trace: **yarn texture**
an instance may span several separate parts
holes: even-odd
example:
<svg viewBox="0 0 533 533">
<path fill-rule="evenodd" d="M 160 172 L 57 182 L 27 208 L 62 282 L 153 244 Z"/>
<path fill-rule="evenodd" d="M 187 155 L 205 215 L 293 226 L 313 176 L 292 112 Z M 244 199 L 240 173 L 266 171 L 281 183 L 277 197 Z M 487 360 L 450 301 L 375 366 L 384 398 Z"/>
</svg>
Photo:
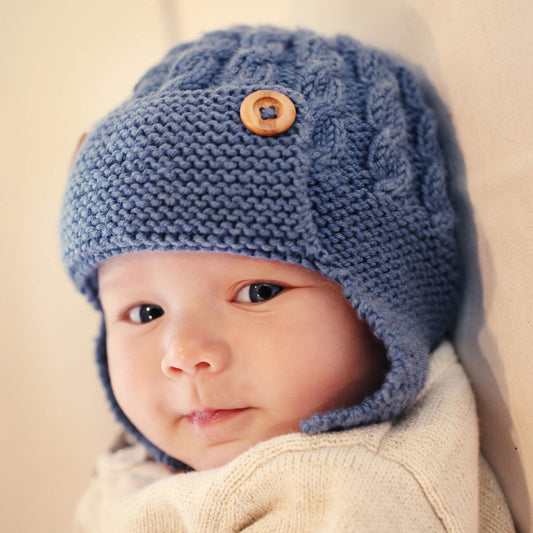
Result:
<svg viewBox="0 0 533 533">
<path fill-rule="evenodd" d="M 446 169 L 437 139 L 435 118 L 412 74 L 379 51 L 364 46 L 350 37 L 323 38 L 309 31 L 288 31 L 267 27 L 240 27 L 208 34 L 197 41 L 176 46 L 138 82 L 131 97 L 94 127 L 81 147 L 68 182 L 61 219 L 62 259 L 77 288 L 98 307 L 97 267 L 106 259 L 126 252 L 175 250 L 223 252 L 296 263 L 317 271 L 340 284 L 348 300 L 386 346 L 390 367 L 381 389 L 356 406 L 313 416 L 301 422 L 302 431 L 313 434 L 390 420 L 402 413 L 424 387 L 430 354 L 452 325 L 458 302 L 459 283 L 454 211 L 448 198 Z M 286 132 L 270 137 L 255 135 L 240 121 L 239 108 L 246 95 L 263 88 L 288 95 L 296 107 L 296 121 Z M 115 414 L 131 433 L 141 440 L 160 461 L 175 466 L 180 463 L 157 449 L 139 433 L 117 405 L 109 380 L 104 328 L 96 349 L 101 375 Z"/>
</svg>

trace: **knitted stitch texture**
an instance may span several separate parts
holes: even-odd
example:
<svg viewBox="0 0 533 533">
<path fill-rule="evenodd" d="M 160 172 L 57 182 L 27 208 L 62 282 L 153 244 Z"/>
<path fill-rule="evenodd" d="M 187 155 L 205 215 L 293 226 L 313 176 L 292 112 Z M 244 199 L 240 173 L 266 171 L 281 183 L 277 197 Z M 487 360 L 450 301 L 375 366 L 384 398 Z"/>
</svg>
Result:
<svg viewBox="0 0 533 533">
<path fill-rule="evenodd" d="M 429 352 L 441 340 L 453 321 L 458 299 L 457 249 L 454 234 L 455 217 L 447 195 L 447 177 L 436 135 L 436 122 L 412 74 L 383 54 L 343 35 L 328 40 L 308 31 L 291 32 L 269 27 L 241 27 L 210 33 L 197 41 L 178 45 L 137 83 L 131 98 L 98 123 L 85 140 L 73 167 L 64 200 L 61 224 L 63 260 L 77 288 L 98 306 L 97 268 L 105 259 L 122 253 L 150 250 L 175 250 L 224 252 L 297 263 L 318 271 L 341 285 L 346 297 L 386 346 L 391 367 L 381 388 L 357 406 L 311 417 L 301 422 L 302 431 L 315 433 L 379 422 L 396 417 L 412 402 L 425 383 Z M 277 90 L 292 99 L 298 113 L 291 129 L 274 137 L 262 137 L 249 131 L 238 117 L 241 100 L 258 89 Z M 176 462 L 151 445 L 128 420 L 115 400 L 109 381 L 104 329 L 97 348 L 101 374 L 114 412 L 131 433 L 145 443 L 159 460 L 175 466 Z"/>
</svg>

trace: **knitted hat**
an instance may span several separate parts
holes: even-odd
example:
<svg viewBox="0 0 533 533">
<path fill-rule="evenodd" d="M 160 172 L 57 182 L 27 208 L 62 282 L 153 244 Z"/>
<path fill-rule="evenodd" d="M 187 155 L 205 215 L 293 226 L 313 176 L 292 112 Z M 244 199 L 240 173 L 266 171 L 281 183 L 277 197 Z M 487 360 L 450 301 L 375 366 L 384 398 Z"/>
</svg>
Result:
<svg viewBox="0 0 533 533">
<path fill-rule="evenodd" d="M 131 98 L 98 123 L 85 140 L 71 171 L 62 212 L 61 231 L 64 262 L 77 288 L 98 306 L 97 267 L 107 258 L 131 251 L 172 250 L 224 252 L 296 263 L 317 271 L 340 284 L 347 299 L 386 347 L 390 368 L 380 389 L 356 406 L 313 416 L 301 422 L 301 430 L 312 434 L 390 420 L 409 406 L 425 383 L 429 354 L 452 324 L 458 300 L 458 273 L 453 211 L 448 198 L 445 167 L 436 137 L 435 120 L 410 72 L 381 53 L 343 35 L 328 40 L 308 31 L 291 32 L 268 27 L 241 27 L 210 33 L 197 41 L 178 45 L 139 81 Z M 262 89 L 277 91 L 290 98 L 296 108 L 295 122 L 283 133 L 267 136 L 252 132 L 239 117 L 240 105 L 249 94 Z M 111 405 L 119 420 L 162 461 L 175 467 L 179 463 L 156 448 L 131 424 L 116 402 L 109 380 L 104 328 L 98 342 L 98 363 Z"/>
</svg>

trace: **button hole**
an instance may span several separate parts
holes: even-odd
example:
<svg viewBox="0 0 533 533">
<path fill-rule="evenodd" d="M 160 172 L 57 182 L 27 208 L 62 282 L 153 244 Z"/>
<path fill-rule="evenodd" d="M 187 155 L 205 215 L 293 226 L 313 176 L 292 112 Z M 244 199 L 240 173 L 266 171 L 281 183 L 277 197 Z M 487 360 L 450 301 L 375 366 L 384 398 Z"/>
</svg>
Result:
<svg viewBox="0 0 533 533">
<path fill-rule="evenodd" d="M 275 107 L 271 106 L 273 107 L 262 107 L 260 108 L 261 118 L 264 120 L 272 119 L 276 119 L 277 115 Z"/>
</svg>

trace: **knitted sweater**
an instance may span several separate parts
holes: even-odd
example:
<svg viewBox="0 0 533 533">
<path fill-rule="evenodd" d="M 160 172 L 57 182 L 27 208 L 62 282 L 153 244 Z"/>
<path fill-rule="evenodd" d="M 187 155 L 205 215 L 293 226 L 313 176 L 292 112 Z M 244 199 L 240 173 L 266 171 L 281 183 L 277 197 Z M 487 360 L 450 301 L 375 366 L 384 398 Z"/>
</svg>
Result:
<svg viewBox="0 0 533 533">
<path fill-rule="evenodd" d="M 315 436 L 297 433 L 282 436 L 260 443 L 222 467 L 206 471 L 173 474 L 161 465 L 147 460 L 143 448 L 138 445 L 105 455 L 99 461 L 97 475 L 80 502 L 76 517 L 75 533 L 202 532 L 281 532 L 285 533 L 328 532 L 473 532 L 482 531 L 504 533 L 514 531 L 507 505 L 493 474 L 479 453 L 477 425 L 474 400 L 468 381 L 449 344 L 444 344 L 432 355 L 427 383 L 412 407 L 397 421 Z"/>
</svg>

